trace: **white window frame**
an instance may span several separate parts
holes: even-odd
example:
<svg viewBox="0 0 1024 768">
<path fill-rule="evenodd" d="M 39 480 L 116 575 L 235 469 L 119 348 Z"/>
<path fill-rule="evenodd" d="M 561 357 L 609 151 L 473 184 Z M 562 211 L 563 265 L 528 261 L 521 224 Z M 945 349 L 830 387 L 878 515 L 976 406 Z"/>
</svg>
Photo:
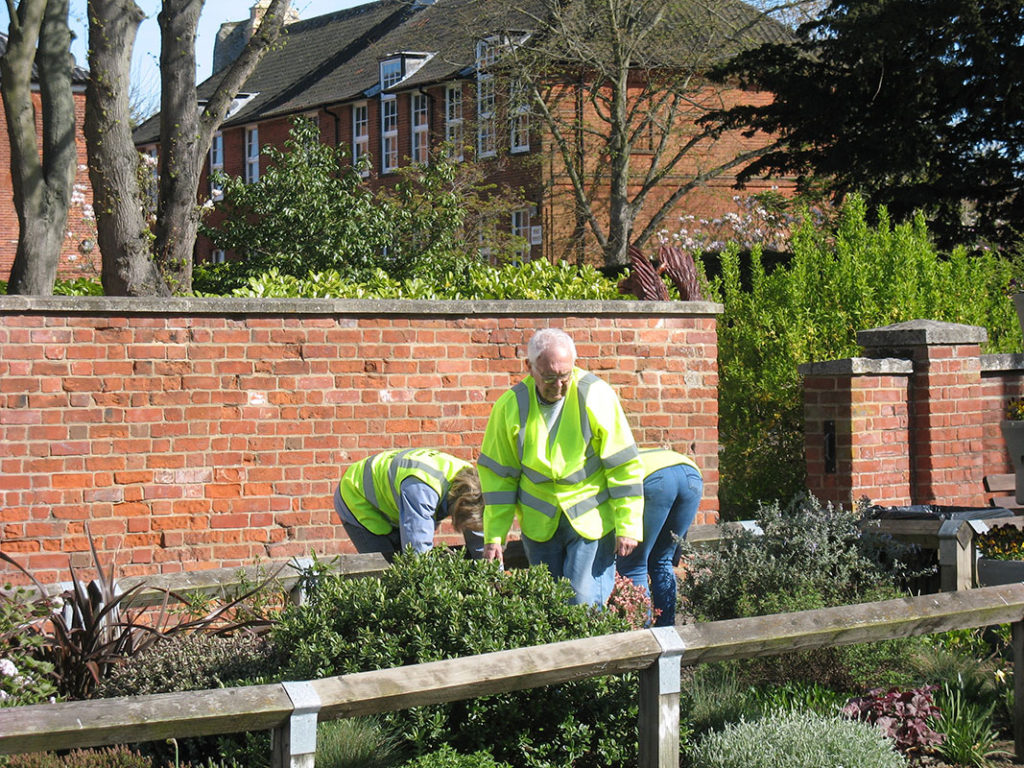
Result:
<svg viewBox="0 0 1024 768">
<path fill-rule="evenodd" d="M 495 107 L 496 103 L 495 82 L 492 74 L 478 73 L 477 80 L 477 156 L 481 158 L 492 157 L 496 155 Z"/>
<path fill-rule="evenodd" d="M 210 147 L 209 158 L 208 178 L 210 191 L 210 200 L 217 201 L 223 199 L 223 190 L 215 184 L 214 176 L 218 171 L 222 173 L 224 169 L 224 154 L 223 135 L 221 131 L 216 131 L 213 135 Z"/>
<path fill-rule="evenodd" d="M 513 80 L 511 84 L 509 102 L 510 152 L 517 153 L 530 152 L 530 131 L 529 108 L 526 89 L 522 81 Z"/>
<path fill-rule="evenodd" d="M 404 63 L 402 57 L 397 57 L 382 60 L 379 65 L 380 83 L 381 90 L 386 90 L 400 82 L 404 77 Z"/>
<path fill-rule="evenodd" d="M 381 173 L 388 173 L 396 171 L 398 167 L 398 105 L 396 97 L 392 95 L 381 96 Z"/>
<path fill-rule="evenodd" d="M 412 124 L 411 149 L 411 158 L 412 162 L 425 165 L 429 163 L 429 99 L 426 93 L 414 92 L 411 96 L 411 120 Z"/>
<path fill-rule="evenodd" d="M 463 87 L 461 82 L 448 84 L 445 89 L 445 141 L 449 145 L 450 157 L 455 160 L 462 161 L 464 152 L 464 137 L 463 130 L 464 126 L 463 107 Z"/>
<path fill-rule="evenodd" d="M 259 157 L 260 153 L 259 137 L 258 126 L 248 126 L 245 130 L 245 174 L 244 179 L 246 184 L 252 184 L 258 182 L 260 175 Z"/>
<path fill-rule="evenodd" d="M 225 263 L 226 259 L 226 255 L 224 249 L 214 249 L 211 253 L 210 262 L 216 264 L 220 264 Z"/>
<path fill-rule="evenodd" d="M 352 165 L 358 167 L 365 156 L 369 157 L 369 128 L 368 103 L 364 101 L 354 104 L 352 108 Z M 369 168 L 364 168 L 359 172 L 364 176 L 369 175 Z"/>
<path fill-rule="evenodd" d="M 528 261 L 530 256 L 531 228 L 531 213 L 529 208 L 522 208 L 511 211 L 511 234 L 515 237 L 521 238 L 526 244 L 515 252 L 515 256 L 519 261 L 524 262 Z"/>
</svg>

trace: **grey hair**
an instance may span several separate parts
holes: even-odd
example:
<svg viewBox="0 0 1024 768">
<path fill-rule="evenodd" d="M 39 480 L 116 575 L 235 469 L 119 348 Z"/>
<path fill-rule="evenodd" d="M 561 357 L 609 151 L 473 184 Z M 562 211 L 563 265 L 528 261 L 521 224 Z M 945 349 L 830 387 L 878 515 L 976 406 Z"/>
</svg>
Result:
<svg viewBox="0 0 1024 768">
<path fill-rule="evenodd" d="M 528 362 L 532 365 L 536 363 L 540 356 L 552 348 L 562 348 L 571 353 L 573 361 L 578 357 L 573 339 L 564 330 L 553 328 L 544 328 L 535 332 L 528 342 L 527 351 Z"/>
</svg>

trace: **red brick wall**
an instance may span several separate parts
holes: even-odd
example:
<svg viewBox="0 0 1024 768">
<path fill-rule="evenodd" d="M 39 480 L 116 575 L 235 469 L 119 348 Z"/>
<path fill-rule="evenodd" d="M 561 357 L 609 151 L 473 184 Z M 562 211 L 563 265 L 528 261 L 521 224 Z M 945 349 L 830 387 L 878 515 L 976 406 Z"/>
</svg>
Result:
<svg viewBox="0 0 1024 768">
<path fill-rule="evenodd" d="M 84 91 L 76 91 L 74 95 L 75 103 L 75 138 L 77 150 L 77 167 L 64 243 L 59 257 L 58 278 L 65 279 L 86 276 L 99 278 L 100 258 L 98 249 L 94 248 L 89 252 L 79 246 L 84 240 L 94 244 L 96 238 L 95 221 L 92 208 L 92 192 L 87 170 L 87 153 L 83 129 L 84 123 L 85 97 Z M 11 170 L 11 154 L 5 114 L 0 109 L 0 183 L 0 280 L 8 281 L 17 250 L 19 225 L 13 198 L 13 186 Z M 40 145 L 42 134 L 41 109 L 38 91 L 33 96 L 37 119 L 37 135 Z"/>
<path fill-rule="evenodd" d="M 0 546 L 45 581 L 68 579 L 68 561 L 87 568 L 86 522 L 105 561 L 116 557 L 119 575 L 235 566 L 255 560 L 353 551 L 332 511 L 332 489 L 346 464 L 382 449 L 415 445 L 439 447 L 470 461 L 476 458 L 491 403 L 524 373 L 523 349 L 532 330 L 549 324 L 566 328 L 577 341 L 581 365 L 606 379 L 619 393 L 640 445 L 668 444 L 693 454 L 705 473 L 705 494 L 700 522 L 713 522 L 717 508 L 717 305 L 704 303 L 568 302 L 440 302 L 70 299 L 0 298 Z"/>
<path fill-rule="evenodd" d="M 804 376 L 805 424 L 805 448 L 809 489 L 821 500 L 848 505 L 863 496 L 880 505 L 898 505 L 908 503 L 910 483 L 910 463 L 907 447 L 909 434 L 908 399 L 909 372 L 886 371 L 884 366 L 873 365 L 874 361 L 856 359 L 847 366 L 829 368 L 824 366 Z"/>
<path fill-rule="evenodd" d="M 980 355 L 980 345 L 985 339 L 984 328 L 929 321 L 916 321 L 859 333 L 858 339 L 870 357 L 803 366 L 805 403 L 805 443 L 809 489 L 821 498 L 848 504 L 864 495 L 882 505 L 931 504 L 961 506 L 986 506 L 989 494 L 984 491 L 984 476 L 1012 472 L 999 424 L 1008 398 L 1024 395 L 1024 355 Z M 824 421 L 834 420 L 837 436 L 837 462 L 834 470 L 828 472 L 823 459 Z"/>
</svg>

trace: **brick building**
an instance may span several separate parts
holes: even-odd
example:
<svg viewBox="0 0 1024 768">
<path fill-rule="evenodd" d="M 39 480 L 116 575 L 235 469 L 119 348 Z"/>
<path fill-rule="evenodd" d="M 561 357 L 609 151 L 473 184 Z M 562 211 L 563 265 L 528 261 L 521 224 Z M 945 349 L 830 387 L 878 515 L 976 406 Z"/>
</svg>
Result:
<svg viewBox="0 0 1024 768">
<path fill-rule="evenodd" d="M 208 180 L 211 169 L 256 181 L 267 160 L 259 156 L 261 147 L 283 144 L 295 116 L 306 116 L 318 122 L 322 142 L 350 147 L 353 163 L 369 158 L 368 183 L 375 185 L 391 183 L 400 165 L 427 161 L 448 141 L 465 159 L 482 161 L 488 180 L 524 191 L 523 207 L 508 212 L 507 227 L 530 243 L 526 258 L 579 258 L 596 253 L 592 241 L 581 240 L 572 189 L 553 143 L 536 116 L 516 106 L 515 85 L 498 64 L 517 28 L 525 38 L 532 22 L 525 7 L 520 21 L 509 20 L 506 5 L 455 0 L 420 1 L 379 0 L 285 26 L 282 43 L 268 52 L 238 95 L 211 148 L 199 193 L 201 202 L 218 195 Z M 712 164 L 734 156 L 759 140 L 728 134 L 665 177 L 649 199 L 648 210 Z M 214 75 L 199 86 L 200 99 L 212 93 L 225 69 L 245 44 L 266 3 L 256 3 L 248 20 L 222 25 L 214 54 Z M 715 178 L 681 198 L 677 212 L 716 216 L 734 209 L 734 176 Z M 777 39 L 784 33 L 778 25 L 760 20 L 751 8 L 736 0 L 721 0 L 733 16 L 750 22 L 741 39 L 722 42 L 721 56 L 746 45 Z M 762 101 L 770 96 L 708 87 L 705 94 L 695 90 L 694 107 L 677 130 L 684 141 L 705 109 L 741 101 Z M 584 121 L 594 119 L 593 106 L 582 88 L 566 83 L 559 109 L 577 110 Z M 157 116 L 138 128 L 135 140 L 142 150 L 156 156 L 160 136 Z M 635 173 L 641 179 L 656 152 L 635 152 Z M 226 256 L 201 239 L 196 258 L 220 260 Z M 597 154 L 585 149 L 579 153 L 586 168 Z M 701 34 L 726 38 L 719 30 L 702 29 Z M 637 88 L 650 71 L 634 73 Z M 544 7 L 540 0 L 528 0 L 536 13 Z M 752 183 L 749 193 L 764 189 Z"/>
<path fill-rule="evenodd" d="M 87 170 L 87 154 L 84 133 L 85 91 L 89 71 L 74 65 L 72 78 L 75 107 L 75 120 L 74 133 L 77 150 L 77 168 L 63 249 L 60 255 L 58 279 L 68 279 L 83 276 L 93 276 L 98 278 L 100 265 L 99 252 L 95 247 L 95 221 L 92 209 L 92 193 Z M 14 202 L 11 166 L 11 150 L 8 138 L 6 114 L 0 110 L 0 128 L 3 138 L 0 142 L 0 280 L 8 281 L 17 250 L 19 224 Z M 38 142 L 42 143 L 42 118 L 38 87 L 33 87 L 33 99 L 36 115 Z M 0 33 L 0 56 L 6 51 L 7 36 Z"/>
</svg>

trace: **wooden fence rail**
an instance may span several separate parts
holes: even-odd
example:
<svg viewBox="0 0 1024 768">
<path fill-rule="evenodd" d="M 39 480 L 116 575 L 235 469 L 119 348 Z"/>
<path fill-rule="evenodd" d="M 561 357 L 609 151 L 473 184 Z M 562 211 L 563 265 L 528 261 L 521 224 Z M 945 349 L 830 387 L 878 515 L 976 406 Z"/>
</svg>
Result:
<svg viewBox="0 0 1024 768">
<path fill-rule="evenodd" d="M 198 571 L 119 578 L 115 583 L 123 593 L 139 585 L 140 589 L 126 603 L 126 607 L 159 606 L 168 590 L 182 596 L 204 595 L 209 597 L 230 596 L 271 576 L 280 588 L 291 594 L 294 601 L 301 602 L 300 572 L 313 562 L 308 558 L 297 558 L 286 561 L 270 561 L 256 565 Z M 971 588 L 975 581 L 973 536 L 995 525 L 1011 525 L 1024 529 L 1024 517 L 1010 517 L 982 520 L 866 520 L 861 528 L 873 532 L 890 535 L 899 540 L 937 551 L 942 592 Z M 321 559 L 321 563 L 333 571 L 354 577 L 380 575 L 389 565 L 380 554 L 344 554 Z M 691 543 L 707 546 L 719 541 L 726 530 L 744 528 L 757 530 L 753 520 L 718 524 L 692 526 L 687 537 Z M 511 567 L 523 567 L 527 565 L 520 543 L 512 541 L 504 561 Z M 47 584 L 47 593 L 55 597 L 67 588 L 67 584 Z"/>
<path fill-rule="evenodd" d="M 1016 754 L 1024 753 L 1024 583 L 795 613 L 630 632 L 325 679 L 248 687 L 29 706 L 0 710 L 0 754 L 5 754 L 270 729 L 274 731 L 274 768 L 311 768 L 315 762 L 316 722 L 458 700 L 612 674 L 639 671 L 639 765 L 643 768 L 678 766 L 680 666 L 866 642 L 1005 623 L 1013 624 L 1016 706 L 1014 724 Z"/>
</svg>

